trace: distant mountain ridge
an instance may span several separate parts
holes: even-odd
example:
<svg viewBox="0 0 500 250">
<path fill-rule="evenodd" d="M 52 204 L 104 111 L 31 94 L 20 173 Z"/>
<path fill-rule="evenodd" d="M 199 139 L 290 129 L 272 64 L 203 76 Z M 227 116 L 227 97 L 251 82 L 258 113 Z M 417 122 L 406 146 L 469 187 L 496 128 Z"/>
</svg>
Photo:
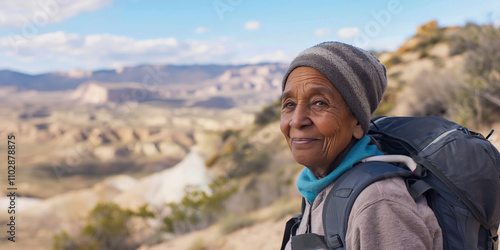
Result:
<svg viewBox="0 0 500 250">
<path fill-rule="evenodd" d="M 0 70 L 0 86 L 15 86 L 20 90 L 54 91 L 75 89 L 81 84 L 88 81 L 107 82 L 119 83 L 124 82 L 133 82 L 149 84 L 155 83 L 164 85 L 173 84 L 191 84 L 201 81 L 215 78 L 228 70 L 236 70 L 251 66 L 278 66 L 278 69 L 284 72 L 286 70 L 285 65 L 277 63 L 262 63 L 253 65 L 217 65 L 213 64 L 205 65 L 143 65 L 105 70 L 88 71 L 78 70 L 73 70 L 65 72 L 55 72 L 33 75 L 26 74 L 9 70 Z"/>
</svg>

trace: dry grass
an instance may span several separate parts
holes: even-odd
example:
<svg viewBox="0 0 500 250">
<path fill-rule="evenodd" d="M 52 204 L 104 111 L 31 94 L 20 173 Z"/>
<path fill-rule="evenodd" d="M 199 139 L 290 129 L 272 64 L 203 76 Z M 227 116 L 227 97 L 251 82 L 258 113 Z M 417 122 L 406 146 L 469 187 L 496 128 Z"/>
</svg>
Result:
<svg viewBox="0 0 500 250">
<path fill-rule="evenodd" d="M 221 232 L 225 235 L 246 227 L 252 226 L 256 221 L 256 220 L 248 216 L 241 214 L 230 214 L 221 220 L 220 225 L 221 223 Z"/>
</svg>

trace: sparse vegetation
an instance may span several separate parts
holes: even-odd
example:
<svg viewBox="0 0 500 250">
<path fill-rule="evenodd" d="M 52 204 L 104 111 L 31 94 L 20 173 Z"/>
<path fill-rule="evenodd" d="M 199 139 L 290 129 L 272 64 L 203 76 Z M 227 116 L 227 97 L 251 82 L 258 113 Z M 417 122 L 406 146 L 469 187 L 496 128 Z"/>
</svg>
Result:
<svg viewBox="0 0 500 250">
<path fill-rule="evenodd" d="M 438 43 L 446 41 L 445 30 L 444 28 L 439 28 L 438 24 L 436 20 L 432 20 L 422 25 L 417 28 L 417 32 L 414 38 L 420 41 L 408 51 L 421 51 L 421 58 L 427 56 L 428 50 L 435 46 Z"/>
<path fill-rule="evenodd" d="M 301 205 L 301 199 L 299 198 L 292 199 L 284 197 L 278 200 L 273 203 L 274 212 L 273 214 L 274 220 L 278 221 L 286 216 L 288 216 L 300 213 Z"/>
<path fill-rule="evenodd" d="M 236 190 L 228 185 L 227 179 L 223 177 L 219 177 L 210 184 L 210 191 L 204 190 L 194 187 L 188 187 L 182 200 L 178 203 L 170 203 L 166 205 L 171 209 L 169 215 L 163 218 L 163 226 L 162 230 L 171 233 L 181 234 L 206 227 L 219 218 L 223 211 L 224 211 L 223 202 L 233 194 Z"/>
<path fill-rule="evenodd" d="M 421 38 L 421 42 L 414 49 L 413 47 L 413 51 L 422 51 L 424 52 L 431 48 L 438 43 L 446 41 L 446 39 L 444 35 L 444 31 L 441 29 L 439 29 L 427 35 L 418 35 L 417 37 Z"/>
<path fill-rule="evenodd" d="M 383 96 L 381 101 L 378 107 L 372 116 L 374 117 L 388 115 L 390 111 L 396 104 L 396 97 L 397 93 L 396 89 L 388 89 Z M 396 72 L 394 77 L 396 77 L 397 78 L 400 74 L 400 72 Z M 399 87 L 400 86 L 401 86 L 405 83 L 400 83 Z"/>
<path fill-rule="evenodd" d="M 427 115 L 434 115 L 443 116 L 456 121 L 464 125 L 476 127 L 482 124 L 490 124 L 496 121 L 500 121 L 500 114 L 498 110 L 500 106 L 500 51 L 496 48 L 500 48 L 500 29 L 487 25 L 480 26 L 470 23 L 449 39 L 451 56 L 465 53 L 466 59 L 464 70 L 465 76 L 444 75 L 436 72 L 427 72 L 421 75 L 413 85 L 418 101 L 411 114 L 420 116 Z"/>
<path fill-rule="evenodd" d="M 203 238 L 199 238 L 192 242 L 193 243 L 189 246 L 188 250 L 204 250 L 208 248 L 206 243 Z"/>
<path fill-rule="evenodd" d="M 419 59 L 425 58 L 429 56 L 429 54 L 428 50 L 423 50 L 420 54 L 419 58 L 421 58 Z"/>
<path fill-rule="evenodd" d="M 206 160 L 205 164 L 211 168 L 225 171 L 225 177 L 221 177 L 212 183 L 209 190 L 203 190 L 193 187 L 187 189 L 184 197 L 180 202 L 167 204 L 170 213 L 163 219 L 163 231 L 176 234 L 181 234 L 204 228 L 217 221 L 223 225 L 223 231 L 227 233 L 254 224 L 253 220 L 246 218 L 235 218 L 233 214 L 224 218 L 226 209 L 230 207 L 234 209 L 233 201 L 241 212 L 270 204 L 278 191 L 273 191 L 273 196 L 261 200 L 263 193 L 256 185 L 261 186 L 264 182 L 267 187 L 268 180 L 263 181 L 260 175 L 264 175 L 269 178 L 268 168 L 274 159 L 274 153 L 283 150 L 282 145 L 277 145 L 275 141 L 282 138 L 276 136 L 274 127 L 264 126 L 279 119 L 280 101 L 264 108 L 261 114 L 260 124 L 245 130 L 239 131 L 226 130 L 221 133 L 221 139 L 223 143 L 217 151 Z M 271 178 L 275 181 L 276 185 L 269 184 L 269 187 L 285 189 L 294 184 L 290 180 L 295 175 L 297 168 L 289 171 L 277 171 L 279 176 Z M 239 199 L 245 200 L 244 205 Z M 281 169 L 281 165 L 276 168 Z"/>
<path fill-rule="evenodd" d="M 385 63 L 384 65 L 385 65 L 387 69 L 391 68 L 393 66 L 402 62 L 401 56 L 397 54 L 393 54 Z"/>
<path fill-rule="evenodd" d="M 222 138 L 222 142 L 224 142 L 229 138 L 234 135 L 235 136 L 237 136 L 239 133 L 240 132 L 235 130 L 229 129 L 228 129 L 224 131 L 221 136 Z"/>
<path fill-rule="evenodd" d="M 223 234 L 228 234 L 240 229 L 251 226 L 257 221 L 254 219 L 252 219 L 245 215 L 229 214 L 221 221 L 221 230 Z"/>
<path fill-rule="evenodd" d="M 262 150 L 255 148 L 252 144 L 248 143 L 244 143 L 240 148 L 233 156 L 233 160 L 236 166 L 229 174 L 233 177 L 246 175 L 250 173 L 259 173 L 267 169 L 270 162 L 270 158 L 268 153 Z"/>
<path fill-rule="evenodd" d="M 387 76 L 390 78 L 399 78 L 401 76 L 402 72 L 396 72 L 392 73 L 389 75 Z"/>
<path fill-rule="evenodd" d="M 272 122 L 280 120 L 281 112 L 281 97 L 280 99 L 276 101 L 270 105 L 265 107 L 261 112 L 257 114 L 255 120 L 255 124 L 259 125 L 260 126 L 266 125 Z"/>
<path fill-rule="evenodd" d="M 440 74 L 433 72 L 427 72 L 422 74 L 417 78 L 418 86 L 412 85 L 413 93 L 417 100 L 410 112 L 412 116 L 443 116 L 451 119 L 453 115 L 457 110 L 455 97 L 458 83 L 458 81 L 450 76 Z"/>
<path fill-rule="evenodd" d="M 470 51 L 474 51 L 478 49 L 479 45 L 478 41 L 484 39 L 485 36 L 489 35 L 484 33 L 489 33 L 494 32 L 494 28 L 490 25 L 484 26 L 480 26 L 472 23 L 468 23 L 449 39 L 450 43 L 450 56 L 454 56 Z"/>
<path fill-rule="evenodd" d="M 393 98 L 387 98 L 382 102 L 381 102 L 379 106 L 375 111 L 372 116 L 374 117 L 387 115 L 390 110 L 395 107 L 395 102 Z"/>
<path fill-rule="evenodd" d="M 121 209 L 117 204 L 111 203 L 99 203 L 90 213 L 87 219 L 87 223 L 83 228 L 78 236 L 73 238 L 65 231 L 54 236 L 53 248 L 56 250 L 69 249 L 135 249 L 138 243 L 130 241 L 129 237 L 132 232 L 129 225 L 132 218 L 154 218 L 154 214 L 148 210 L 146 205 L 140 207 L 137 213 L 128 209 Z"/>
</svg>

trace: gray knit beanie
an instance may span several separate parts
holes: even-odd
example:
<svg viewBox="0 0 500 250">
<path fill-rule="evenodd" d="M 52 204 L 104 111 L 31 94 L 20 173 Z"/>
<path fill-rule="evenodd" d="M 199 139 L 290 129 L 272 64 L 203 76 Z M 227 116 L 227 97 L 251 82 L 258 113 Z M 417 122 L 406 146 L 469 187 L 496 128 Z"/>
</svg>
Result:
<svg viewBox="0 0 500 250">
<path fill-rule="evenodd" d="M 360 123 L 365 133 L 367 133 L 369 127 L 371 116 L 377 107 L 387 87 L 386 67 L 371 53 L 359 48 L 346 44 L 338 42 L 324 42 L 308 49 L 302 52 L 293 60 L 284 76 L 282 84 L 282 91 L 284 90 L 287 79 L 290 73 L 296 68 L 302 66 L 312 67 L 320 72 L 329 79 L 332 84 L 336 87 L 346 102 L 350 110 Z"/>
</svg>

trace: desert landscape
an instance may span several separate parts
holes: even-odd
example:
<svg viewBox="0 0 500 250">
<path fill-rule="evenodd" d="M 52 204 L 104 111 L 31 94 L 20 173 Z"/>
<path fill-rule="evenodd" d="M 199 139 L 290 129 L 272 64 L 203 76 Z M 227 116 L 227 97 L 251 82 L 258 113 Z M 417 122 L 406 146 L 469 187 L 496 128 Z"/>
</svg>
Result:
<svg viewBox="0 0 500 250">
<path fill-rule="evenodd" d="M 295 163 L 279 130 L 281 79 L 288 66 L 279 62 L 241 65 L 143 65 L 96 71 L 73 71 L 31 75 L 0 69 L 0 139 L 12 134 L 16 136 L 17 234 L 17 249 L 212 249 L 275 249 L 279 247 L 285 222 L 291 215 L 300 212 L 300 198 L 294 183 L 302 167 Z M 435 20 L 418 26 L 414 35 L 395 51 L 374 52 L 388 68 L 389 87 L 375 115 L 418 116 L 434 115 L 446 117 L 485 135 L 495 129 L 490 141 L 500 149 L 500 51 L 500 28 L 489 25 L 468 24 L 464 26 L 440 27 Z M 7 209 L 1 209 L 0 224 L 9 224 Z M 9 207 L 8 192 L 0 200 L 0 207 Z M 1 238 L 0 249 L 11 245 L 7 238 Z M 0 152 L 6 152 L 7 144 L 1 143 Z M 5 193 L 7 182 L 4 177 L 2 186 Z"/>
</svg>

